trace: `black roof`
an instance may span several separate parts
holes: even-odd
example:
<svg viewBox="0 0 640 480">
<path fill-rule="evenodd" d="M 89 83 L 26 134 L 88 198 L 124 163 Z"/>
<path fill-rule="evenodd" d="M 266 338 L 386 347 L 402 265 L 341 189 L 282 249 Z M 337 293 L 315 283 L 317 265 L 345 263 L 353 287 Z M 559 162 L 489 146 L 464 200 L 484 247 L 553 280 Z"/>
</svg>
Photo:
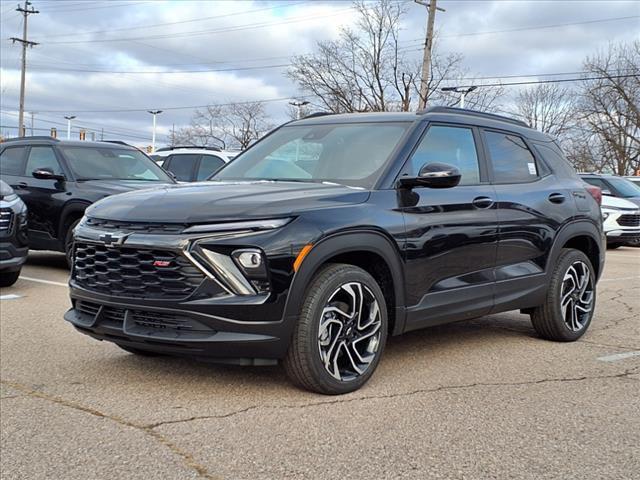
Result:
<svg viewBox="0 0 640 480">
<path fill-rule="evenodd" d="M 18 137 L 7 139 L 1 144 L 22 145 L 30 145 L 34 144 L 41 145 L 60 145 L 69 146 L 100 147 L 131 149 L 139 150 L 136 147 L 129 145 L 124 142 L 116 141 L 110 141 L 98 142 L 75 140 L 62 140 L 47 136 L 28 136 L 24 137 Z"/>
<path fill-rule="evenodd" d="M 289 125 L 317 125 L 337 123 L 352 123 L 367 122 L 376 123 L 393 122 L 452 121 L 458 121 L 488 128 L 505 129 L 518 133 L 528 138 L 545 142 L 553 141 L 553 139 L 545 134 L 529 127 L 525 122 L 506 116 L 473 110 L 450 107 L 432 107 L 418 112 L 379 112 L 334 114 L 323 112 L 316 113 L 297 121 L 290 122 Z"/>
</svg>

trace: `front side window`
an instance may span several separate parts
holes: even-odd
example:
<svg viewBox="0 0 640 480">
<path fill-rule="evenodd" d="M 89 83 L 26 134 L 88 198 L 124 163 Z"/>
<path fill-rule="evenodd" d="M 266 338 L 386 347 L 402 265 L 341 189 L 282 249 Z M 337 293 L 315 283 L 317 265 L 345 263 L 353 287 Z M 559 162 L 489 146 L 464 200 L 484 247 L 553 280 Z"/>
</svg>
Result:
<svg viewBox="0 0 640 480">
<path fill-rule="evenodd" d="M 443 163 L 455 166 L 461 171 L 460 185 L 471 185 L 480 183 L 479 162 L 472 130 L 468 128 L 434 125 L 429 128 L 410 160 L 411 172 L 406 172 L 412 176 L 418 176 L 420 169 L 425 165 L 431 163 Z"/>
<path fill-rule="evenodd" d="M 199 181 L 204 180 L 208 178 L 214 173 L 220 169 L 225 164 L 223 160 L 217 156 L 211 155 L 202 155 L 196 179 Z"/>
<path fill-rule="evenodd" d="M 105 147 L 63 146 L 59 147 L 67 161 L 69 167 L 78 181 L 89 180 L 131 180 L 155 182 L 171 182 L 170 177 L 146 155 L 136 150 Z"/>
<path fill-rule="evenodd" d="M 193 172 L 200 155 L 198 154 L 173 154 L 164 164 L 165 168 L 174 174 L 179 181 L 191 181 Z"/>
<path fill-rule="evenodd" d="M 31 175 L 34 170 L 45 168 L 50 169 L 55 174 L 64 174 L 61 167 L 52 148 L 47 146 L 35 146 L 31 148 L 27 162 L 25 172 L 27 176 Z"/>
<path fill-rule="evenodd" d="M 271 180 L 313 182 L 330 182 L 359 187 L 371 188 L 381 175 L 392 153 L 409 127 L 411 123 L 399 122 L 393 123 L 324 124 L 318 125 L 284 127 L 273 133 L 239 156 L 214 176 L 212 180 Z"/>
<path fill-rule="evenodd" d="M 521 138 L 517 136 L 497 132 L 485 131 L 485 137 L 493 169 L 495 183 L 521 183 L 535 181 L 538 177 L 538 171 L 535 160 L 531 152 Z"/>
<path fill-rule="evenodd" d="M 7 147 L 0 155 L 0 174 L 7 175 L 15 175 L 19 176 L 24 174 L 24 156 L 26 148 L 24 147 Z"/>
</svg>

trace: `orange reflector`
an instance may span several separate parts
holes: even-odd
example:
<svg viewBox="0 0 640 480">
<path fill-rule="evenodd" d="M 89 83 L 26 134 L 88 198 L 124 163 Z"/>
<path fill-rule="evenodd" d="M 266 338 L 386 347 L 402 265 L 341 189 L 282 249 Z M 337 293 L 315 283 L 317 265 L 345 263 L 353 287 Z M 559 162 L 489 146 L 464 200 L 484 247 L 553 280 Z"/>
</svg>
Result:
<svg viewBox="0 0 640 480">
<path fill-rule="evenodd" d="M 293 266 L 294 272 L 297 272 L 301 265 L 304 259 L 311 250 L 313 246 L 312 244 L 306 244 L 301 250 L 295 260 Z"/>
</svg>

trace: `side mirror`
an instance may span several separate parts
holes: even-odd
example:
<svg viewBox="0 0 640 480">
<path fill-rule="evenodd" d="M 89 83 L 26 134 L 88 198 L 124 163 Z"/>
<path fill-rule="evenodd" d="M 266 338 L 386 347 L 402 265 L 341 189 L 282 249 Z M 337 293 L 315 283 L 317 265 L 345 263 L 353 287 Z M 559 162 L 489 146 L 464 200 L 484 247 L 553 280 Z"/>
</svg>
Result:
<svg viewBox="0 0 640 480">
<path fill-rule="evenodd" d="M 406 188 L 420 187 L 437 188 L 449 188 L 457 186 L 461 179 L 461 174 L 458 168 L 449 164 L 439 163 L 429 163 L 422 167 L 417 177 L 400 177 L 399 182 L 400 186 Z"/>
<path fill-rule="evenodd" d="M 32 176 L 37 179 L 48 180 L 65 180 L 65 176 L 61 174 L 55 174 L 51 168 L 47 167 L 41 167 L 36 169 L 32 172 Z"/>
</svg>

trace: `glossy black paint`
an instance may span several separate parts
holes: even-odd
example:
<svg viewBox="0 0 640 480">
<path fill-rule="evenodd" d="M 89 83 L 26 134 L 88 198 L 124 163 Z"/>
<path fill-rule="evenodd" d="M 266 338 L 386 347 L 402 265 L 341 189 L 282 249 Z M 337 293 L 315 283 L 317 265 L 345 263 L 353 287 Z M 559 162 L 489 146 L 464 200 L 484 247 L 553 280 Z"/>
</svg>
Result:
<svg viewBox="0 0 640 480">
<path fill-rule="evenodd" d="M 28 207 L 29 247 L 35 250 L 45 250 L 64 251 L 64 241 L 68 227 L 76 220 L 82 217 L 86 208 L 93 203 L 107 196 L 139 189 L 150 188 L 150 182 L 125 180 L 101 180 L 77 181 L 68 165 L 63 152 L 58 146 L 105 146 L 111 149 L 133 150 L 133 147 L 111 143 L 64 141 L 40 138 L 33 139 L 27 138 L 11 141 L 0 145 L 0 155 L 5 149 L 18 147 L 22 148 L 22 165 L 25 166 L 31 147 L 40 146 L 52 147 L 64 175 L 53 175 L 58 178 L 45 178 L 41 175 L 34 176 L 31 172 L 24 171 L 22 175 L 13 175 L 0 171 L 0 178 L 13 187 Z"/>
<path fill-rule="evenodd" d="M 26 260 L 28 252 L 27 217 L 27 208 L 24 203 L 19 198 L 15 198 L 13 189 L 4 182 L 0 180 L 0 219 L 4 221 L 0 221 L 0 273 L 19 271 Z"/>
<path fill-rule="evenodd" d="M 227 254 L 239 248 L 257 248 L 266 255 L 271 286 L 270 294 L 241 296 L 227 294 L 215 281 L 207 277 L 197 294 L 181 301 L 129 299 L 99 294 L 82 288 L 71 278 L 71 295 L 74 305 L 83 300 L 100 305 L 152 312 L 177 312 L 207 326 L 208 334 L 196 340 L 178 334 L 162 337 L 150 330 L 142 333 L 126 322 L 120 327 L 105 326 L 74 308 L 64 317 L 83 332 L 98 338 L 149 349 L 198 357 L 238 357 L 276 359 L 285 355 L 307 286 L 320 266 L 331 261 L 353 263 L 371 272 L 383 286 L 390 313 L 391 333 L 396 334 L 425 326 L 481 316 L 488 313 L 539 305 L 545 292 L 550 269 L 565 244 L 587 251 L 598 273 L 603 269 L 604 249 L 599 207 L 570 167 L 553 163 L 534 150 L 534 141 L 558 149 L 549 138 L 539 132 L 499 119 L 441 111 L 422 115 L 397 114 L 339 115 L 302 119 L 299 124 L 404 121 L 413 123 L 372 190 L 316 183 L 280 182 L 215 182 L 170 186 L 107 198 L 87 209 L 87 216 L 124 222 L 160 222 L 193 225 L 291 217 L 287 226 L 267 231 L 240 231 L 199 236 L 209 249 Z M 480 184 L 447 188 L 405 187 L 399 182 L 405 165 L 430 123 L 472 127 L 480 160 Z M 491 161 L 483 144 L 483 129 L 502 129 L 525 140 L 539 163 L 539 178 L 528 184 L 502 185 L 492 181 Z M 124 244 L 186 251 L 197 237 L 187 234 L 155 235 L 131 233 Z M 82 224 L 76 230 L 77 237 L 96 242 L 100 232 Z M 305 244 L 313 246 L 296 273 L 292 265 Z M 580 210 L 576 203 L 575 196 L 581 196 Z"/>
</svg>

